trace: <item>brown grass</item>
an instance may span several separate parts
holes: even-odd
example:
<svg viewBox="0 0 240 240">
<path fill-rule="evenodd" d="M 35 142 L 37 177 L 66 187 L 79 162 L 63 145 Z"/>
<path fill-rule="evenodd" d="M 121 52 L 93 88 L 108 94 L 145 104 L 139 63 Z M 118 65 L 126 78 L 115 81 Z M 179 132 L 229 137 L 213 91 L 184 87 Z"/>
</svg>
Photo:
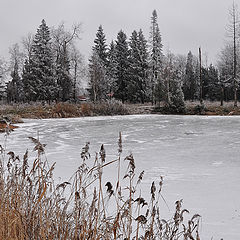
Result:
<svg viewBox="0 0 240 240">
<path fill-rule="evenodd" d="M 13 119 L 19 118 L 19 122 L 21 118 L 60 118 L 77 117 L 88 116 L 111 115 L 122 115 L 129 114 L 130 112 L 127 106 L 118 101 L 111 100 L 113 101 L 107 101 L 94 104 L 90 102 L 81 103 L 77 104 L 71 103 L 44 104 L 44 105 L 40 103 L 28 104 L 0 105 L 0 116 L 6 116 Z"/>
<path fill-rule="evenodd" d="M 80 239 L 84 240 L 89 239 L 93 240 L 100 239 L 164 239 L 169 240 L 182 239 L 201 240 L 198 233 L 200 216 L 198 214 L 185 220 L 186 209 L 182 209 L 182 200 L 176 202 L 175 212 L 172 218 L 165 221 L 160 214 L 159 202 L 163 199 L 162 193 L 163 178 L 151 183 L 149 201 L 141 195 L 140 185 L 144 175 L 144 170 L 137 177 L 135 171 L 135 161 L 132 154 L 122 159 L 122 142 L 120 133 L 118 144 L 118 158 L 108 161 L 106 159 L 106 154 L 103 144 L 99 151 L 92 159 L 89 150 L 89 142 L 82 148 L 81 157 L 82 163 L 69 181 L 65 181 L 55 186 L 53 175 L 55 164 L 50 167 L 48 162 L 44 157 L 44 145 L 38 139 L 30 138 L 34 145 L 36 157 L 31 165 L 29 161 L 28 152 L 26 152 L 22 160 L 13 152 L 7 152 L 1 146 L 0 179 L 0 239 L 8 240 L 43 239 Z M 117 182 L 103 182 L 104 170 L 109 165 L 117 165 Z M 125 174 L 121 176 L 120 163 L 125 166 Z"/>
</svg>

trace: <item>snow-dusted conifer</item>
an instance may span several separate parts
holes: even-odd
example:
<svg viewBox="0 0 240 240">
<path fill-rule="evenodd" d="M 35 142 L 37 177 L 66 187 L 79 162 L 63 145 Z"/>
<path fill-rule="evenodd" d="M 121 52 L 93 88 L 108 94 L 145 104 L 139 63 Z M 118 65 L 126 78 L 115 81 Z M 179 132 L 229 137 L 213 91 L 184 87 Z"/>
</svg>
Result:
<svg viewBox="0 0 240 240">
<path fill-rule="evenodd" d="M 108 86 L 108 90 L 109 98 L 111 99 L 114 94 L 116 87 L 116 75 L 117 69 L 116 56 L 116 52 L 115 45 L 113 41 L 111 41 L 108 52 L 107 62 L 108 62 L 107 68 Z"/>
<path fill-rule="evenodd" d="M 127 93 L 129 78 L 129 52 L 127 38 L 126 34 L 121 30 L 120 30 L 117 36 L 115 51 L 116 51 L 116 90 L 114 95 L 116 98 L 120 100 L 124 103 L 129 97 Z"/>
<path fill-rule="evenodd" d="M 151 20 L 150 39 L 150 79 L 151 97 L 152 104 L 156 100 L 154 99 L 155 85 L 159 79 L 162 70 L 163 58 L 162 48 L 163 48 L 162 40 L 160 31 L 159 26 L 157 21 L 158 21 L 157 11 L 155 9 L 152 14 Z"/>
<path fill-rule="evenodd" d="M 130 47 L 130 60 L 129 58 L 130 66 L 129 70 L 130 76 L 130 77 L 128 89 L 129 100 L 133 102 L 139 102 L 144 103 L 147 99 L 147 84 L 146 79 L 147 81 L 148 60 L 147 43 L 144 37 L 142 30 L 141 30 L 137 33 L 135 30 L 132 34 L 129 45 Z"/>
<path fill-rule="evenodd" d="M 96 34 L 96 39 L 95 37 L 93 49 L 95 53 L 95 55 L 96 53 L 104 65 L 107 65 L 107 49 L 106 38 L 103 30 L 102 25 L 100 25 Z"/>
<path fill-rule="evenodd" d="M 29 60 L 30 61 L 25 62 L 23 77 L 24 90 L 26 91 L 26 95 L 28 98 L 28 100 L 36 101 L 37 100 L 52 100 L 56 98 L 57 88 L 53 68 L 53 60 L 51 46 L 51 40 L 49 28 L 46 24 L 45 20 L 42 20 L 42 22 L 38 29 L 33 41 L 32 51 L 32 55 Z"/>
<path fill-rule="evenodd" d="M 107 58 L 107 48 L 105 34 L 104 34 L 102 26 L 100 25 L 98 30 L 96 34 L 96 37 L 94 41 L 94 45 L 92 48 L 92 55 L 89 60 L 89 88 L 90 94 L 93 101 L 105 100 L 109 91 L 108 83 L 107 70 L 108 65 Z"/>
<path fill-rule="evenodd" d="M 198 78 L 196 75 L 198 69 L 197 65 L 195 68 L 194 63 L 194 57 L 190 50 L 187 56 L 187 62 L 186 67 L 185 76 L 183 84 L 183 90 L 185 98 L 185 100 L 192 100 L 192 102 L 195 98 L 196 100 L 198 88 Z"/>
</svg>

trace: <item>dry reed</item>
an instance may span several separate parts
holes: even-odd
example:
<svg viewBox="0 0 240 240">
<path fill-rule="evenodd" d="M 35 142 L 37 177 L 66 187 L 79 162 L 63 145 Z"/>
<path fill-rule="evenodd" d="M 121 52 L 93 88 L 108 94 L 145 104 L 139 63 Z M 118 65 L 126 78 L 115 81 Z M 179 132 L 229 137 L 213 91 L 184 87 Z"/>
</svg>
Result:
<svg viewBox="0 0 240 240">
<path fill-rule="evenodd" d="M 172 240 L 183 239 L 200 240 L 198 231 L 200 216 L 195 215 L 186 221 L 184 215 L 189 211 L 182 208 L 182 200 L 176 201 L 175 215 L 169 220 L 162 219 L 160 215 L 159 203 L 162 198 L 161 192 L 163 184 L 162 177 L 158 182 L 153 182 L 150 188 L 150 200 L 148 201 L 142 196 L 140 186 L 144 176 L 144 170 L 137 177 L 135 171 L 135 161 L 133 155 L 122 158 L 122 139 L 120 133 L 118 143 L 118 158 L 107 162 L 104 145 L 101 146 L 99 151 L 93 158 L 89 152 L 89 142 L 82 148 L 81 157 L 82 163 L 69 181 L 65 181 L 55 186 L 53 175 L 55 164 L 50 166 L 44 155 L 45 145 L 35 138 L 28 138 L 33 142 L 36 157 L 31 165 L 29 161 L 29 155 L 27 150 L 22 160 L 13 152 L 6 153 L 4 147 L 0 147 L 1 152 L 0 173 L 0 239 L 8 240 L 45 239 L 71 239 L 75 240 L 98 239 L 122 239 L 126 240 L 135 239 L 153 239 Z M 103 177 L 105 167 L 116 164 L 117 178 L 116 183 L 111 182 L 103 183 Z M 126 172 L 122 177 L 120 169 L 121 164 L 126 166 Z M 109 206 L 115 211 L 109 211 Z"/>
</svg>

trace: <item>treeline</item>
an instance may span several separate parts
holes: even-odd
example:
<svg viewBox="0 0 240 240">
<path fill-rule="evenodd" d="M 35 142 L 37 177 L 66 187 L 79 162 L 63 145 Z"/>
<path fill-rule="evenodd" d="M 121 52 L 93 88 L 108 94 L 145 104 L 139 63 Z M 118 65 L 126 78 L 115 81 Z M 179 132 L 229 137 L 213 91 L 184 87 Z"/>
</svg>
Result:
<svg viewBox="0 0 240 240">
<path fill-rule="evenodd" d="M 88 94 L 93 102 L 114 98 L 123 102 L 138 103 L 150 102 L 159 106 L 164 106 L 172 109 L 177 112 L 184 112 L 185 100 L 202 100 L 221 101 L 235 100 L 235 106 L 239 97 L 239 79 L 240 70 L 239 66 L 240 52 L 238 46 L 239 40 L 232 30 L 240 28 L 236 23 L 237 9 L 234 3 L 230 13 L 229 33 L 230 39 L 219 55 L 216 66 L 201 63 L 198 56 L 194 56 L 190 50 L 187 55 L 175 55 L 169 51 L 163 53 L 162 37 L 158 23 L 157 10 L 153 11 L 150 24 L 150 35 L 146 38 L 142 30 L 134 30 L 128 39 L 123 30 L 119 31 L 116 38 L 108 45 L 104 31 L 101 25 L 97 31 L 88 66 L 88 72 L 83 66 L 82 56 L 76 47 L 75 41 L 78 37 L 80 29 L 79 25 L 74 27 L 71 31 L 65 29 L 64 24 L 50 30 L 45 21 L 43 20 L 35 35 L 26 37 L 23 42 L 24 51 L 20 51 L 18 43 L 10 49 L 11 59 L 11 79 L 8 83 L 5 91 L 8 102 L 57 101 L 75 101 L 77 97 L 77 89 L 84 72 L 88 80 Z M 0 76 L 3 68 L 3 63 L 0 62 Z"/>
<path fill-rule="evenodd" d="M 82 56 L 75 46 L 75 41 L 78 37 L 80 30 L 80 25 L 75 25 L 71 31 L 65 29 L 64 24 L 61 24 L 58 28 L 50 30 L 44 19 L 41 23 L 35 36 L 29 35 L 23 40 L 23 49 L 22 51 L 17 43 L 10 49 L 11 61 L 11 81 L 8 82 L 6 88 L 6 93 L 7 101 L 11 102 L 54 101 L 66 101 L 77 98 L 76 94 L 80 77 L 83 71 L 82 64 L 83 66 Z"/>
<path fill-rule="evenodd" d="M 238 76 L 240 72 L 239 67 L 239 51 L 236 47 L 238 39 L 230 34 L 231 39 L 223 49 L 218 57 L 217 66 L 205 64 L 200 65 L 199 56 L 194 56 L 191 51 L 186 55 L 175 55 L 169 51 L 164 55 L 163 50 L 162 40 L 157 19 L 157 13 L 155 9 L 152 14 L 150 35 L 147 41 L 141 29 L 138 31 L 134 30 L 128 40 L 125 33 L 121 30 L 118 34 L 116 40 L 111 42 L 108 47 L 106 39 L 102 26 L 100 25 L 95 38 L 89 65 L 90 76 L 89 87 L 90 85 L 91 100 L 96 101 L 113 97 L 123 102 L 142 103 L 151 101 L 154 104 L 162 102 L 167 106 L 181 111 L 184 107 L 184 100 L 200 100 L 221 101 L 221 105 L 226 101 L 238 99 L 240 94 L 238 89 L 239 87 Z M 236 7 L 233 3 L 233 7 L 230 12 L 230 29 L 239 28 L 239 24 L 235 26 Z"/>
</svg>

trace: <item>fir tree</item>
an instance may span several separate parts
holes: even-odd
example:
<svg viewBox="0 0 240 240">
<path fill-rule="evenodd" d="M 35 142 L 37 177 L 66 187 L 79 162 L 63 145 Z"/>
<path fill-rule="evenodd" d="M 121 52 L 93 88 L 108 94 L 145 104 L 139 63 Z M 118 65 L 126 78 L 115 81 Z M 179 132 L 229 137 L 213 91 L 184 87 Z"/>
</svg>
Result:
<svg viewBox="0 0 240 240">
<path fill-rule="evenodd" d="M 116 74 L 117 70 L 116 55 L 116 47 L 113 41 L 110 43 L 107 60 L 108 64 L 107 68 L 108 86 L 108 92 L 110 99 L 113 96 L 116 89 Z"/>
<path fill-rule="evenodd" d="M 24 68 L 23 78 L 24 88 L 26 91 L 26 95 L 28 98 L 28 100 L 34 100 L 32 101 L 41 100 L 51 100 L 56 99 L 57 87 L 54 75 L 53 66 L 53 60 L 51 48 L 51 40 L 49 28 L 46 24 L 45 20 L 42 20 L 42 22 L 38 29 L 33 41 L 32 51 L 32 55 L 29 60 L 26 64 Z"/>
<path fill-rule="evenodd" d="M 116 89 L 115 94 L 114 94 L 116 98 L 121 100 L 124 103 L 129 97 L 127 93 L 129 78 L 129 54 L 127 38 L 126 34 L 121 30 L 118 34 L 117 37 L 115 50 L 116 52 L 116 85 L 117 85 Z"/>
<path fill-rule="evenodd" d="M 129 45 L 130 47 L 130 61 L 129 59 L 130 65 L 129 71 L 130 73 L 130 79 L 129 84 L 128 91 L 130 98 L 131 101 L 144 103 L 147 99 L 147 80 L 148 60 L 147 43 L 144 37 L 142 30 L 141 30 L 137 33 L 135 30 L 132 34 Z"/>
<path fill-rule="evenodd" d="M 104 65 L 107 65 L 107 51 L 106 38 L 103 30 L 102 25 L 100 25 L 98 30 L 96 34 L 96 37 L 94 41 L 93 51 L 96 53 Z"/>
<path fill-rule="evenodd" d="M 65 43 L 60 50 L 59 55 L 57 59 L 56 75 L 58 87 L 58 99 L 62 101 L 66 101 L 70 99 L 72 96 L 72 88 L 73 88 L 72 84 L 72 80 L 70 74 L 70 63 L 68 54 Z"/>
<path fill-rule="evenodd" d="M 89 66 L 90 80 L 89 84 L 90 86 L 90 90 L 91 98 L 95 101 L 103 100 L 107 98 L 107 95 L 109 91 L 109 87 L 107 75 L 107 68 L 108 64 L 107 59 L 107 48 L 105 36 L 102 26 L 100 25 L 95 37 L 94 44 L 95 44 L 92 49 L 92 55 L 89 61 Z"/>
<path fill-rule="evenodd" d="M 157 12 L 155 9 L 152 14 L 151 21 L 150 40 L 150 82 L 151 94 L 151 98 L 152 104 L 153 104 L 155 100 L 154 99 L 155 85 L 159 79 L 162 70 L 163 58 L 162 48 L 163 48 L 161 35 L 158 24 L 157 20 L 158 20 Z"/>
<path fill-rule="evenodd" d="M 195 98 L 196 100 L 198 88 L 198 80 L 196 75 L 198 70 L 198 67 L 195 67 L 194 64 L 193 54 L 190 51 L 187 56 L 187 60 L 185 76 L 183 84 L 183 90 L 185 98 L 185 100 L 192 100 L 192 102 Z"/>
</svg>

